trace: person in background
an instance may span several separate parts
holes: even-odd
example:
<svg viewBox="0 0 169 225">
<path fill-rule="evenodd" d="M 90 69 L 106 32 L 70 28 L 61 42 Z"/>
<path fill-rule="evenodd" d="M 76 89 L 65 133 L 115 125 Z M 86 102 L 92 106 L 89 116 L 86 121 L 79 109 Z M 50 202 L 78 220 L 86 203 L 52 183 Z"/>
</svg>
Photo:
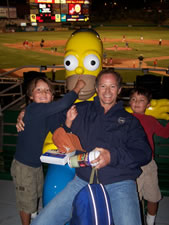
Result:
<svg viewBox="0 0 169 225">
<path fill-rule="evenodd" d="M 124 34 L 122 37 L 122 42 L 125 42 L 126 40 L 126 36 Z"/>
<path fill-rule="evenodd" d="M 11 173 L 15 185 L 16 193 L 16 198 L 17 204 L 20 214 L 22 225 L 30 225 L 31 214 L 36 212 L 38 208 L 38 201 L 42 195 L 43 183 L 43 174 L 41 162 L 40 157 L 42 153 L 43 143 L 47 134 L 49 133 L 50 124 L 55 124 L 56 128 L 60 126 L 62 122 L 62 117 L 63 111 L 69 108 L 73 103 L 77 99 L 79 91 L 85 86 L 85 82 L 83 80 L 79 80 L 73 90 L 67 94 L 61 99 L 57 101 L 52 102 L 54 94 L 54 90 L 50 82 L 47 78 L 41 77 L 37 77 L 32 80 L 29 84 L 27 90 L 27 94 L 32 102 L 26 107 L 24 115 L 23 122 L 26 125 L 21 129 L 19 125 L 17 125 L 19 130 L 15 156 L 12 162 L 11 169 Z M 52 115 L 56 116 L 53 119 Z M 71 110 L 75 110 L 73 107 Z"/>
<path fill-rule="evenodd" d="M 141 55 L 138 57 L 139 63 L 139 68 L 141 68 L 143 63 L 144 58 L 143 55 Z"/>
<path fill-rule="evenodd" d="M 127 49 L 129 48 L 129 44 L 127 40 L 125 44 L 125 45 Z"/>
<path fill-rule="evenodd" d="M 133 114 L 140 122 L 144 129 L 149 141 L 152 151 L 152 156 L 154 156 L 154 150 L 153 135 L 155 134 L 164 138 L 168 138 L 169 136 L 169 122 L 166 127 L 164 127 L 153 117 L 149 115 L 145 115 L 145 112 L 148 107 L 150 107 L 150 103 L 152 96 L 149 90 L 146 89 L 142 87 L 138 87 L 138 88 L 133 89 L 130 94 L 130 106 L 133 112 Z M 157 166 L 153 158 L 152 158 L 151 162 L 147 165 L 142 167 L 143 172 L 137 180 L 140 199 L 144 198 L 147 202 L 147 214 L 146 219 L 147 225 L 154 225 L 158 207 L 158 202 L 159 202 L 161 198 L 161 194 L 158 182 Z"/>
<path fill-rule="evenodd" d="M 140 123 L 134 116 L 127 112 L 125 110 L 122 102 L 117 102 L 117 97 L 121 90 L 121 86 L 122 80 L 120 75 L 111 69 L 107 69 L 100 72 L 96 78 L 96 89 L 97 95 L 94 99 L 94 101 L 85 101 L 76 104 L 77 116 L 73 122 L 71 128 L 72 132 L 79 137 L 83 149 L 90 153 L 94 149 L 98 150 L 100 153 L 99 157 L 90 163 L 97 163 L 98 175 L 99 180 L 105 187 L 109 194 L 112 208 L 113 217 L 115 225 L 141 225 L 140 210 L 136 183 L 136 179 L 141 173 L 140 167 L 150 162 L 152 156 L 152 152 L 148 143 L 146 135 Z M 88 184 L 92 167 L 82 167 L 80 168 L 76 168 L 76 175 L 74 179 L 68 183 L 66 187 L 58 194 L 53 198 L 33 221 L 31 225 L 62 225 L 70 220 L 72 211 L 72 203 L 76 195 L 82 188 Z"/>
<path fill-rule="evenodd" d="M 45 42 L 43 38 L 40 43 L 40 47 L 43 48 L 44 46 L 44 42 Z"/>
<path fill-rule="evenodd" d="M 160 37 L 159 42 L 159 46 L 163 45 L 162 44 L 162 39 Z"/>
<path fill-rule="evenodd" d="M 111 56 L 109 59 L 108 65 L 109 64 L 111 67 L 113 64 L 113 60 Z"/>
<path fill-rule="evenodd" d="M 144 40 L 144 39 L 142 35 L 140 37 L 141 42 L 142 41 Z"/>
<path fill-rule="evenodd" d="M 157 61 L 159 60 L 155 59 L 153 63 L 154 64 L 154 68 L 158 67 L 157 66 Z"/>
</svg>

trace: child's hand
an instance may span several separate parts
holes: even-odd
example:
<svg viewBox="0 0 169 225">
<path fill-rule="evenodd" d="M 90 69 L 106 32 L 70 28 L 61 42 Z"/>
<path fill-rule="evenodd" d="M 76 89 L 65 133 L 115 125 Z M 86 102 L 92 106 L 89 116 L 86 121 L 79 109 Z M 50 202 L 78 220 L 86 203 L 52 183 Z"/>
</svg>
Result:
<svg viewBox="0 0 169 225">
<path fill-rule="evenodd" d="M 79 76 L 79 78 L 73 90 L 78 94 L 79 93 L 81 89 L 83 89 L 86 84 L 84 80 L 81 79 L 82 76 Z"/>
<path fill-rule="evenodd" d="M 76 107 L 74 104 L 67 112 L 67 119 L 71 121 L 73 121 L 76 117 L 78 114 L 76 108 Z"/>
<path fill-rule="evenodd" d="M 24 127 L 25 125 L 23 121 L 23 118 L 25 114 L 25 110 L 22 110 L 19 114 L 17 120 L 16 129 L 17 127 L 17 132 L 19 132 L 24 131 Z"/>
<path fill-rule="evenodd" d="M 66 126 L 70 128 L 74 119 L 75 119 L 78 114 L 76 108 L 76 107 L 74 104 L 67 112 L 66 123 L 65 121 L 66 125 Z"/>
</svg>

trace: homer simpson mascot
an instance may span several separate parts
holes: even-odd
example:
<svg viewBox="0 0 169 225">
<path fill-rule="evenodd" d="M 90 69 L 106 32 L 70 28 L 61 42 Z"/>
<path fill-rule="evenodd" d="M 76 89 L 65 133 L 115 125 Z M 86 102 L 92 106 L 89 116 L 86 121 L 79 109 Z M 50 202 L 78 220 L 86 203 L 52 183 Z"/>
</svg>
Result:
<svg viewBox="0 0 169 225">
<path fill-rule="evenodd" d="M 93 30 L 89 29 L 81 29 L 76 31 L 75 31 L 70 38 L 67 43 L 66 48 L 64 60 L 64 64 L 66 71 L 66 82 L 68 90 L 72 90 L 80 75 L 84 75 L 82 79 L 86 82 L 86 86 L 83 88 L 79 94 L 79 99 L 82 100 L 92 100 L 91 98 L 95 93 L 95 79 L 99 72 L 101 71 L 102 67 L 102 63 L 103 47 L 102 42 L 97 32 Z"/>
<path fill-rule="evenodd" d="M 103 45 L 98 33 L 92 29 L 80 29 L 72 33 L 66 44 L 65 50 L 64 61 L 64 66 L 66 70 L 66 83 L 68 90 L 72 90 L 76 82 L 80 75 L 84 76 L 82 79 L 86 82 L 86 86 L 80 92 L 78 97 L 78 101 L 87 100 L 92 100 L 95 95 L 95 79 L 99 72 L 101 71 L 102 67 Z M 72 180 L 75 174 L 75 169 L 69 167 L 67 163 L 66 166 L 49 164 L 47 173 L 45 179 L 44 189 L 43 194 L 43 204 L 44 206 L 58 193 L 65 187 L 70 180 Z M 43 149 L 43 153 L 50 149 L 56 149 L 57 147 L 53 144 L 52 139 L 52 135 L 53 134 L 49 133 L 45 141 Z"/>
<path fill-rule="evenodd" d="M 92 100 L 95 95 L 95 79 L 98 74 L 102 69 L 103 45 L 98 33 L 91 29 L 81 29 L 72 33 L 72 34 L 68 40 L 65 49 L 64 61 L 64 65 L 66 72 L 66 83 L 68 90 L 72 90 L 76 82 L 80 75 L 83 75 L 82 79 L 86 82 L 86 86 L 80 91 L 78 101 L 88 100 Z M 48 171 L 46 175 L 44 188 L 43 201 L 44 206 L 58 193 L 65 187 L 70 180 L 72 180 L 75 174 L 75 170 L 67 165 L 63 166 L 50 164 L 48 167 Z M 150 107 L 146 110 L 146 114 L 154 116 L 158 119 L 162 119 L 169 120 L 169 100 L 165 99 L 155 100 L 153 99 Z M 52 142 L 52 135 L 53 134 L 49 133 L 45 141 L 43 151 L 44 152 L 50 149 L 55 149 L 56 147 Z M 128 106 L 125 110 L 132 112 Z"/>
</svg>

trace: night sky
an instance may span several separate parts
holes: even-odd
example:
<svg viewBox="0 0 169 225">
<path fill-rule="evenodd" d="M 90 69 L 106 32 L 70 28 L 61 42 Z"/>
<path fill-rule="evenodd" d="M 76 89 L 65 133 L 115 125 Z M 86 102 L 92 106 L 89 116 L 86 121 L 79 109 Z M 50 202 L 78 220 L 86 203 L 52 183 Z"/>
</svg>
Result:
<svg viewBox="0 0 169 225">
<path fill-rule="evenodd" d="M 110 6 L 116 4 L 117 7 L 126 7 L 131 9 L 134 8 L 138 8 L 151 7 L 151 6 L 153 7 L 159 5 L 161 6 L 164 5 L 168 4 L 169 6 L 169 0 L 92 0 L 92 5 L 97 6 L 95 7 L 104 6 L 105 4 L 105 3 Z"/>
<path fill-rule="evenodd" d="M 169 0 L 90 0 L 91 3 L 90 8 L 90 15 L 92 15 L 98 17 L 101 15 L 104 16 L 112 14 L 112 15 L 117 16 L 119 12 L 123 12 L 125 13 L 129 11 L 129 10 L 142 9 L 155 9 L 156 11 L 160 9 L 166 10 L 167 8 L 169 11 Z M 24 16 L 29 14 L 29 0 L 0 0 L 0 6 L 4 6 L 15 7 L 17 8 L 17 16 L 20 18 L 24 18 Z"/>
<path fill-rule="evenodd" d="M 168 4 L 169 6 L 169 0 L 91 0 L 92 6 L 93 7 L 102 7 L 106 4 L 105 3 L 110 6 L 115 5 L 117 6 L 115 7 L 119 7 L 136 8 L 140 8 L 157 5 L 164 5 Z M 21 4 L 27 4 L 25 3 L 30 1 L 28 0 L 0 0 L 0 6 L 7 6 L 7 1 L 10 7 L 11 6 L 15 6 Z"/>
</svg>

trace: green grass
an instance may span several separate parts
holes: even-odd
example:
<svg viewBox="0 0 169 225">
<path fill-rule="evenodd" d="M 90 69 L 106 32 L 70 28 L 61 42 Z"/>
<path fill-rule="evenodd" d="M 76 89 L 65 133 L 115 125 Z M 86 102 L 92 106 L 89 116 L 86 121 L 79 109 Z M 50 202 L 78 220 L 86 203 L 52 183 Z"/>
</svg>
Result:
<svg viewBox="0 0 169 225">
<path fill-rule="evenodd" d="M 63 57 L 59 56 L 53 56 L 48 54 L 35 52 L 22 50 L 6 47 L 2 47 L 0 44 L 0 53 L 1 51 L 0 60 L 0 68 L 13 68 L 28 65 L 35 65 L 39 66 L 40 65 L 44 65 L 63 64 Z"/>
<path fill-rule="evenodd" d="M 129 42 L 129 45 L 132 49 L 132 51 L 119 51 L 105 50 L 105 48 L 109 48 L 114 46 L 116 44 L 121 47 L 125 47 L 125 45 L 122 41 L 118 42 L 104 42 L 104 50 L 108 56 L 117 59 L 136 59 L 142 53 L 146 59 L 147 58 L 165 56 L 169 56 L 169 46 L 163 46 L 153 45 L 141 43 L 131 43 L 129 39 L 135 39 L 140 40 L 141 34 L 145 39 L 152 40 L 158 40 L 162 37 L 162 40 L 169 40 L 169 29 L 160 27 L 123 27 L 99 26 L 101 27 L 96 27 L 96 31 L 99 33 L 101 38 L 120 39 L 121 41 L 124 34 Z M 61 31 L 39 32 L 26 32 L 4 33 L 0 33 L 0 68 L 12 68 L 29 65 L 58 65 L 63 64 L 63 57 L 60 56 L 50 55 L 46 53 L 29 51 L 29 50 L 16 49 L 7 47 L 2 44 L 7 43 L 21 43 L 25 40 L 34 41 L 34 42 L 39 41 L 43 38 L 45 40 L 68 40 L 73 30 L 69 30 L 65 31 Z M 169 60 L 158 60 L 158 66 L 168 68 Z M 58 52 L 64 52 L 64 46 L 53 46 L 56 47 Z M 148 65 L 153 65 L 153 61 L 148 63 L 147 61 Z M 136 72 L 130 72 L 130 74 L 134 74 Z M 61 77 L 64 76 L 61 71 Z M 134 78 L 134 75 L 129 75 Z M 48 48 L 47 50 L 52 50 Z"/>
<path fill-rule="evenodd" d="M 0 33 L 0 44 L 3 43 L 17 43 L 21 42 L 21 44 L 24 40 L 35 41 L 41 41 L 42 37 L 45 40 L 58 40 L 62 39 L 67 40 L 70 35 L 73 32 L 71 31 L 59 31 L 53 32 L 55 31 L 51 31 L 49 32 L 24 32 L 6 33 Z"/>
<path fill-rule="evenodd" d="M 168 40 L 167 34 L 169 34 L 169 30 L 168 28 L 158 27 L 114 27 L 108 26 L 110 27 L 97 27 L 96 30 L 102 38 L 106 37 L 108 38 L 112 38 L 116 39 L 117 38 L 121 38 L 122 40 L 122 36 L 124 35 L 127 37 L 125 38 L 140 39 L 141 34 L 144 38 L 144 39 L 153 40 L 159 40 L 160 38 Z"/>
<path fill-rule="evenodd" d="M 162 67 L 169 68 L 169 59 L 167 60 L 158 60 L 157 63 L 157 67 Z M 153 63 L 153 61 L 149 62 L 145 62 L 148 63 L 146 64 L 150 66 L 154 66 Z"/>
<path fill-rule="evenodd" d="M 152 45 L 141 43 L 130 43 L 130 40 L 129 43 L 129 47 L 132 48 L 132 51 L 120 51 L 106 50 L 106 48 L 109 48 L 114 47 L 115 43 L 116 44 L 120 47 L 125 47 L 125 43 L 119 42 L 108 43 L 104 43 L 104 52 L 106 52 L 107 56 L 110 57 L 110 56 L 116 58 L 134 59 L 138 59 L 136 58 L 141 54 L 143 54 L 145 58 L 157 57 L 164 56 L 168 56 L 169 54 L 169 46 L 164 46 Z"/>
</svg>

